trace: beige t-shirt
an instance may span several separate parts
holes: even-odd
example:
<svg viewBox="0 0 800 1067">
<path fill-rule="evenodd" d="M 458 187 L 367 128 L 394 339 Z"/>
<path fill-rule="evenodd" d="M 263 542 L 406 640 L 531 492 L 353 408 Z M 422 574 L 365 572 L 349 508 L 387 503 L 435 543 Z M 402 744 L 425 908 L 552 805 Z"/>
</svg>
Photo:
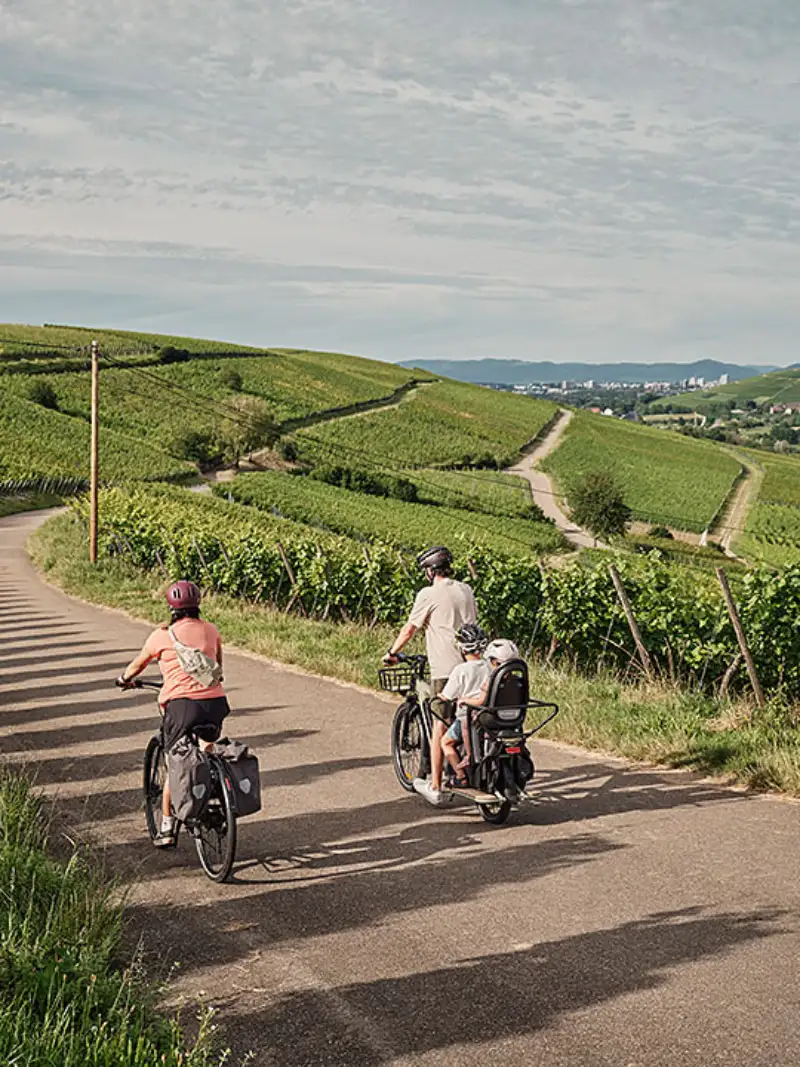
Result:
<svg viewBox="0 0 800 1067">
<path fill-rule="evenodd" d="M 470 586 L 451 578 L 440 578 L 418 592 L 407 622 L 425 631 L 427 651 L 432 679 L 445 679 L 449 677 L 453 669 L 463 661 L 455 640 L 456 631 L 463 625 L 477 622 L 477 613 L 474 595 Z"/>
</svg>

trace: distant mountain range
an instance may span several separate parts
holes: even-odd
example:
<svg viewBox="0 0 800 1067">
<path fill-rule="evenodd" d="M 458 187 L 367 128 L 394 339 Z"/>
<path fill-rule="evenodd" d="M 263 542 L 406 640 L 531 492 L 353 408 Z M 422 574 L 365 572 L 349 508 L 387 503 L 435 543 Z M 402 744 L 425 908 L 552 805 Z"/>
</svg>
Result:
<svg viewBox="0 0 800 1067">
<path fill-rule="evenodd" d="M 597 383 L 607 381 L 642 383 L 648 381 L 660 381 L 675 383 L 691 377 L 702 377 L 707 381 L 718 380 L 721 375 L 727 374 L 730 381 L 753 377 L 778 368 L 774 366 L 744 366 L 707 359 L 688 364 L 668 363 L 606 363 L 600 364 L 539 362 L 487 358 L 476 360 L 408 360 L 401 363 L 404 368 L 420 367 L 436 374 L 467 382 L 486 384 L 524 385 L 530 383 L 592 380 Z"/>
</svg>

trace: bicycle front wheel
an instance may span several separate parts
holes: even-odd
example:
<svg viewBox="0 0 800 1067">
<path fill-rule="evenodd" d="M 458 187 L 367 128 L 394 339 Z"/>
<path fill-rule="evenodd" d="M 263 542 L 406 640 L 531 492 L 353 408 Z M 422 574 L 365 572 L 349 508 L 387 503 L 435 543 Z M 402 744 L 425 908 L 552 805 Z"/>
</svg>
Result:
<svg viewBox="0 0 800 1067">
<path fill-rule="evenodd" d="M 164 751 L 161 738 L 154 735 L 149 741 L 145 754 L 143 772 L 143 789 L 146 821 L 148 832 L 152 841 L 156 838 L 160 830 L 162 814 L 162 799 L 167 777 L 167 769 Z"/>
<path fill-rule="evenodd" d="M 207 876 L 216 882 L 223 882 L 230 874 L 235 858 L 237 833 L 236 818 L 224 767 L 219 761 L 211 757 L 214 777 L 214 786 L 210 800 L 197 822 L 194 832 L 198 858 Z"/>
<path fill-rule="evenodd" d="M 420 777 L 423 769 L 423 754 L 426 743 L 422 714 L 418 706 L 403 704 L 396 711 L 392 725 L 391 746 L 394 769 L 399 782 L 406 791 L 413 792 L 413 781 L 415 777 Z"/>
</svg>

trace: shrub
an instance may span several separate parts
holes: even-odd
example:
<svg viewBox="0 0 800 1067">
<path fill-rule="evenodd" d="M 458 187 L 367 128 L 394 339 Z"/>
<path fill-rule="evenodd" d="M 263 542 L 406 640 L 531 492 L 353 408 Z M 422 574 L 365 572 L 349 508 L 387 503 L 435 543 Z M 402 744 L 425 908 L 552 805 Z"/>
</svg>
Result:
<svg viewBox="0 0 800 1067">
<path fill-rule="evenodd" d="M 375 496 L 398 499 L 408 502 L 418 502 L 418 493 L 416 484 L 408 479 L 394 475 L 366 471 L 362 469 L 339 465 L 322 465 L 311 472 L 312 477 L 320 481 L 356 492 Z"/>
<path fill-rule="evenodd" d="M 648 532 L 648 537 L 666 540 L 674 539 L 672 532 L 667 526 L 656 524 L 650 526 Z"/>
<path fill-rule="evenodd" d="M 57 395 L 55 390 L 51 383 L 46 381 L 35 381 L 30 387 L 28 395 L 31 401 L 41 406 L 51 410 L 59 410 L 59 404 Z"/>
<path fill-rule="evenodd" d="M 287 462 L 296 462 L 298 455 L 297 443 L 291 439 L 278 441 L 277 450 L 279 455 Z"/>
<path fill-rule="evenodd" d="M 243 385 L 243 379 L 241 373 L 236 369 L 232 367 L 226 367 L 220 374 L 220 383 L 227 388 L 234 392 L 241 392 Z"/>
</svg>

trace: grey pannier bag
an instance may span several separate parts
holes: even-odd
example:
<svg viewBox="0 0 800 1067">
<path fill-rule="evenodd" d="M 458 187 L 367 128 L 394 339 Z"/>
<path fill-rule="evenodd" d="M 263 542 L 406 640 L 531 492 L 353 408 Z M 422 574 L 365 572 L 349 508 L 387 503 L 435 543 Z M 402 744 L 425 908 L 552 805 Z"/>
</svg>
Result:
<svg viewBox="0 0 800 1067">
<path fill-rule="evenodd" d="M 178 740 L 169 750 L 167 754 L 168 777 L 172 808 L 175 815 L 183 823 L 198 819 L 210 797 L 212 786 L 212 774 L 209 761 L 192 741 L 185 737 Z"/>
<path fill-rule="evenodd" d="M 216 661 L 201 650 L 185 645 L 177 639 L 171 625 L 168 632 L 182 670 L 188 675 L 208 689 L 221 681 L 223 673 L 221 667 Z"/>
<path fill-rule="evenodd" d="M 233 791 L 234 804 L 237 816 L 241 817 L 257 813 L 261 808 L 259 768 L 257 757 L 243 743 L 224 739 L 215 743 L 214 752 L 223 762 L 229 775 Z"/>
</svg>

